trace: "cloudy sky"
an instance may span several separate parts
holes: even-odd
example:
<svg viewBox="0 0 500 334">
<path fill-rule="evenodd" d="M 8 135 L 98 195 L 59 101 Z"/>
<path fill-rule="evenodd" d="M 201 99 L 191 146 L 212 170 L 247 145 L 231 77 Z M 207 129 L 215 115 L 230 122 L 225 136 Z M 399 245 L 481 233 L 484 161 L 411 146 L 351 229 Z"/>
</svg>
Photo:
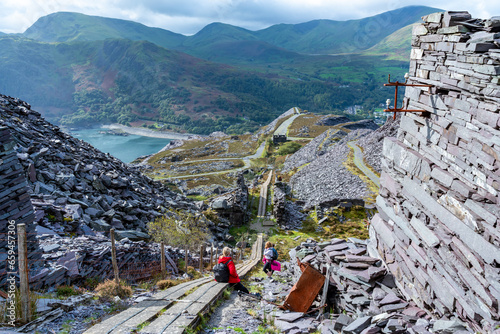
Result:
<svg viewBox="0 0 500 334">
<path fill-rule="evenodd" d="M 468 10 L 473 17 L 486 18 L 500 15 L 500 1 L 496 0 L 335 0 L 98 0 L 0 0 L 0 32 L 15 33 L 23 32 L 41 16 L 60 11 L 69 11 L 87 14 L 131 20 L 150 26 L 163 28 L 175 32 L 187 35 L 194 34 L 206 25 L 213 22 L 222 22 L 243 27 L 254 31 L 279 23 L 301 23 L 316 19 L 348 20 L 362 18 L 409 5 L 423 5 L 450 10 Z"/>
</svg>

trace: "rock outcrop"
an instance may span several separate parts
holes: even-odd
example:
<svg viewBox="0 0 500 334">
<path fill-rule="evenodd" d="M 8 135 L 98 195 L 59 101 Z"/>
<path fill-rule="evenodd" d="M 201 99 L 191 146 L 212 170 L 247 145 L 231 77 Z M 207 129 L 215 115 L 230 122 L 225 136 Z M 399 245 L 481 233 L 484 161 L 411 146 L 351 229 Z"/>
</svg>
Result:
<svg viewBox="0 0 500 334">
<path fill-rule="evenodd" d="M 498 45 L 499 19 L 485 20 L 472 19 L 467 12 L 433 13 L 423 18 L 425 23 L 414 26 L 408 84 L 432 85 L 432 87 L 407 87 L 404 102 L 409 109 L 425 110 L 427 114 L 407 113 L 402 116 L 397 138 L 385 138 L 384 143 L 380 194 L 377 200 L 378 213 L 370 222 L 371 256 L 380 256 L 396 279 L 396 284 L 407 299 L 443 318 L 459 318 L 467 322 L 478 332 L 492 332 L 499 323 L 500 279 L 500 206 L 500 87 L 498 77 L 500 73 L 500 49 Z"/>
<path fill-rule="evenodd" d="M 214 197 L 211 201 L 210 206 L 213 210 L 223 222 L 229 223 L 229 225 L 240 226 L 248 221 L 248 199 L 249 197 L 248 190 L 243 173 L 239 173 L 237 179 L 235 189 L 220 196 Z"/>
</svg>

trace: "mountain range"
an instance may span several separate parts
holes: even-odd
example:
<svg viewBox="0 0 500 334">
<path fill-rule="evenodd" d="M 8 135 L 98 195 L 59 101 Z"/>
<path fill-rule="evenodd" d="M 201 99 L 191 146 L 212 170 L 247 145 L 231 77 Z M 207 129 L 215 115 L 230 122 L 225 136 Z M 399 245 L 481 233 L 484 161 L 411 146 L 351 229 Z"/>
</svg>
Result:
<svg viewBox="0 0 500 334">
<path fill-rule="evenodd" d="M 112 122 L 153 127 L 164 125 L 174 130 L 206 133 L 217 130 L 237 133 L 251 130 L 272 119 L 284 109 L 297 105 L 310 111 L 342 113 L 348 106 L 361 105 L 364 111 L 360 117 L 366 117 L 393 93 L 379 88 L 389 73 L 394 77 L 402 76 L 408 67 L 411 32 L 409 25 L 418 21 L 421 16 L 440 10 L 421 6 L 410 6 L 359 20 L 341 21 L 317 20 L 299 24 L 278 24 L 262 30 L 253 31 L 222 23 L 212 23 L 193 36 L 186 36 L 162 29 L 148 27 L 136 22 L 65 12 L 55 13 L 41 18 L 22 34 L 4 34 L 0 36 L 0 92 L 29 100 L 48 118 L 58 123 L 70 126 Z"/>
</svg>

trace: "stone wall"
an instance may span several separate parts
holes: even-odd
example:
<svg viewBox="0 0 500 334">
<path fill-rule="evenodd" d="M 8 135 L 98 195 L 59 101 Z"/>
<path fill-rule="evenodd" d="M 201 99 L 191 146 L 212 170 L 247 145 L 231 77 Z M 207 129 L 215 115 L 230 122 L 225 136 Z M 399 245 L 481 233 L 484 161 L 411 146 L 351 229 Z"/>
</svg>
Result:
<svg viewBox="0 0 500 334">
<path fill-rule="evenodd" d="M 424 23 L 413 27 L 412 48 L 408 83 L 433 85 L 431 89 L 423 87 L 406 87 L 404 105 L 410 109 L 424 109 L 428 114 L 409 113 L 403 114 L 397 138 L 385 138 L 383 152 L 384 158 L 380 192 L 377 200 L 378 214 L 370 221 L 370 253 L 381 257 L 396 279 L 398 286 L 407 299 L 443 318 L 459 317 L 481 332 L 490 332 L 494 323 L 499 320 L 500 280 L 500 231 L 498 227 L 500 214 L 500 113 L 500 88 L 499 84 L 500 64 L 499 34 L 500 21 L 472 19 L 467 12 L 448 12 L 429 15 L 423 18 Z"/>
<path fill-rule="evenodd" d="M 28 237 L 28 252 L 30 262 L 39 259 L 40 255 L 37 242 L 35 238 L 35 228 L 33 224 L 34 216 L 34 212 L 29 193 L 24 171 L 19 161 L 15 150 L 14 149 L 15 144 L 7 127 L 0 127 L 0 288 L 6 284 L 7 274 L 7 266 L 8 250 L 9 240 L 15 240 L 16 247 L 15 252 L 17 263 L 17 224 L 26 224 L 26 228 Z M 14 228 L 8 228 L 11 224 Z M 8 239 L 12 237 L 15 239 Z"/>
</svg>

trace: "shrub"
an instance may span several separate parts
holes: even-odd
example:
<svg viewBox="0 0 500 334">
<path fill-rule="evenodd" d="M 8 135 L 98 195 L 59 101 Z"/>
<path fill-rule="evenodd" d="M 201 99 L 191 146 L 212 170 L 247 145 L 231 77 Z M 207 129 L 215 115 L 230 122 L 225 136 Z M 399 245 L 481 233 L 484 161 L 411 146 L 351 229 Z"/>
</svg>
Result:
<svg viewBox="0 0 500 334">
<path fill-rule="evenodd" d="M 280 148 L 276 151 L 277 155 L 285 155 L 292 154 L 299 150 L 302 146 L 299 143 L 291 141 L 292 142 L 287 142 L 280 146 Z"/>
<path fill-rule="evenodd" d="M 97 286 L 95 290 L 99 299 L 104 300 L 112 300 L 115 295 L 123 299 L 132 296 L 133 292 L 131 287 L 127 285 L 125 281 L 120 281 L 119 285 L 116 284 L 115 280 L 106 280 L 105 282 L 101 283 Z"/>
<path fill-rule="evenodd" d="M 86 278 L 84 283 L 83 284 L 85 288 L 91 290 L 95 290 L 99 283 L 99 279 L 95 277 L 90 277 Z"/>
<path fill-rule="evenodd" d="M 66 298 L 72 296 L 81 294 L 81 291 L 72 286 L 62 285 L 56 287 L 56 296 L 59 298 Z"/>
</svg>

